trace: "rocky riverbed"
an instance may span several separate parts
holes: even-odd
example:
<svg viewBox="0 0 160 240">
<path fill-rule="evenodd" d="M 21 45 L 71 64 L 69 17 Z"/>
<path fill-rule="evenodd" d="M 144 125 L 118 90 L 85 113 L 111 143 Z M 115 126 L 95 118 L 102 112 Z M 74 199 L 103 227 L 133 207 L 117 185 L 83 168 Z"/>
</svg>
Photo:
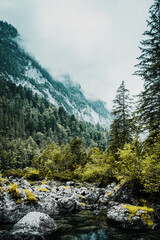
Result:
<svg viewBox="0 0 160 240">
<path fill-rule="evenodd" d="M 97 214 L 103 212 L 106 218 L 106 223 L 115 225 L 120 228 L 124 229 L 139 230 L 149 230 L 158 229 L 159 225 L 159 208 L 156 204 L 152 207 L 148 208 L 143 206 L 136 206 L 133 204 L 137 201 L 137 197 L 133 189 L 128 187 L 125 183 L 118 185 L 116 183 L 112 183 L 105 187 L 100 187 L 96 184 L 80 183 L 70 182 L 62 183 L 50 180 L 39 181 L 32 183 L 23 178 L 17 179 L 11 177 L 8 179 L 4 179 L 1 187 L 0 188 L 0 224 L 12 224 L 12 227 L 10 231 L 5 233 L 1 232 L 1 239 L 45 239 L 46 236 L 58 231 L 62 231 L 61 226 L 54 221 L 54 216 L 60 216 L 66 214 L 74 214 L 84 212 L 89 212 L 93 211 Z"/>
</svg>

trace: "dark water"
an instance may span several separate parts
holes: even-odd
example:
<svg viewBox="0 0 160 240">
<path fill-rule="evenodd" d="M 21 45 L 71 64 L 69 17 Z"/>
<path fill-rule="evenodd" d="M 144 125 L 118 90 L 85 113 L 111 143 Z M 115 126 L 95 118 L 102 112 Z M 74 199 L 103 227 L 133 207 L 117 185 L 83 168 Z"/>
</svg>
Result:
<svg viewBox="0 0 160 240">
<path fill-rule="evenodd" d="M 53 217 L 58 226 L 59 226 L 57 231 L 50 236 L 47 237 L 46 240 L 160 240 L 160 231 L 152 232 L 154 231 L 141 232 L 134 230 L 136 231 L 125 231 L 112 226 L 107 225 L 106 218 L 106 214 L 105 212 L 101 213 L 98 214 L 94 212 L 90 213 L 86 211 L 83 211 L 77 214 L 59 216 L 55 216 Z M 4 226 L 0 226 L 0 229 L 9 229 L 13 226 L 9 225 L 2 225 Z"/>
<path fill-rule="evenodd" d="M 48 238 L 47 240 L 102 240 L 160 240 L 160 232 L 155 232 L 151 231 L 147 232 L 127 231 L 121 230 L 112 226 L 107 225 L 106 217 L 106 213 L 105 212 L 98 214 L 91 212 L 93 213 L 89 213 L 86 211 L 82 211 L 81 213 L 77 214 L 63 216 L 59 216 L 55 217 L 54 218 L 56 222 L 60 227 L 58 231 Z"/>
</svg>

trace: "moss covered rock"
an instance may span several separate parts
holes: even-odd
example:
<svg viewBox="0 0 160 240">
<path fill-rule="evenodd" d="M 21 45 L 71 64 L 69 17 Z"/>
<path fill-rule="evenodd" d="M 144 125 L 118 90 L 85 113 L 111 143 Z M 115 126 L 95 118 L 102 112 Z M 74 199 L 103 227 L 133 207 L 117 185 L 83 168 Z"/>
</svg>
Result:
<svg viewBox="0 0 160 240">
<path fill-rule="evenodd" d="M 111 205 L 111 206 L 108 210 L 107 214 L 107 218 L 108 222 L 115 223 L 116 223 L 117 226 L 120 227 L 127 229 L 138 229 L 136 230 L 145 229 L 153 229 L 154 227 L 155 212 L 154 211 L 152 208 L 150 208 L 139 206 L 135 206 L 127 204 L 121 204 L 116 202 L 112 202 Z"/>
</svg>

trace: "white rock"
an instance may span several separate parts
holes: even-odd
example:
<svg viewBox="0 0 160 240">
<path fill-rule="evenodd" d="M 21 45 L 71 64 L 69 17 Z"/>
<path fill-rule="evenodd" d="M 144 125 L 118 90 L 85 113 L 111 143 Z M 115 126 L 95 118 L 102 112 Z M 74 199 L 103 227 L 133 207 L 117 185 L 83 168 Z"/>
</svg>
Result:
<svg viewBox="0 0 160 240">
<path fill-rule="evenodd" d="M 49 215 L 39 212 L 31 212 L 26 215 L 14 225 L 12 230 L 18 230 L 22 229 L 24 230 L 37 232 L 43 235 L 43 236 L 46 235 L 51 234 L 56 228 L 57 227 L 54 221 Z"/>
</svg>

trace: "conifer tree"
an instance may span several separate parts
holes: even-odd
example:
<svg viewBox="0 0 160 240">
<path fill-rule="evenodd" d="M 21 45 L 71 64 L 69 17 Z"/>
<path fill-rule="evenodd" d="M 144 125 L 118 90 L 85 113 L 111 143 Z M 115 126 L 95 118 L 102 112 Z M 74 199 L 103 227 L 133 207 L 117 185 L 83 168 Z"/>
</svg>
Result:
<svg viewBox="0 0 160 240">
<path fill-rule="evenodd" d="M 116 154 L 119 148 L 123 148 L 124 144 L 129 142 L 132 140 L 131 131 L 132 128 L 131 123 L 131 100 L 132 100 L 129 96 L 129 90 L 125 88 L 125 84 L 123 80 L 122 83 L 119 88 L 118 88 L 116 97 L 114 101 L 112 102 L 114 103 L 112 111 L 113 119 L 113 121 L 111 125 L 110 136 L 110 141 L 109 150 L 112 154 L 116 156 Z"/>
<path fill-rule="evenodd" d="M 80 165 L 84 166 L 86 164 L 87 156 L 87 155 L 84 148 L 83 148 L 81 140 L 77 137 L 75 137 L 70 144 L 69 149 L 70 149 L 71 157 L 70 161 L 71 167 L 70 165 L 71 170 L 74 170 L 75 169 Z"/>
<path fill-rule="evenodd" d="M 147 22 L 148 30 L 145 31 L 143 35 L 146 37 L 141 43 L 140 49 L 142 54 L 138 59 L 140 62 L 135 66 L 139 68 L 135 73 L 135 75 L 139 75 L 143 79 L 144 83 L 144 89 L 139 96 L 139 103 L 138 107 L 139 119 L 145 130 L 149 130 L 150 134 L 155 131 L 160 130 L 160 0 L 154 0 L 154 4 L 150 8 L 149 12 L 150 14 L 150 18 Z"/>
</svg>

